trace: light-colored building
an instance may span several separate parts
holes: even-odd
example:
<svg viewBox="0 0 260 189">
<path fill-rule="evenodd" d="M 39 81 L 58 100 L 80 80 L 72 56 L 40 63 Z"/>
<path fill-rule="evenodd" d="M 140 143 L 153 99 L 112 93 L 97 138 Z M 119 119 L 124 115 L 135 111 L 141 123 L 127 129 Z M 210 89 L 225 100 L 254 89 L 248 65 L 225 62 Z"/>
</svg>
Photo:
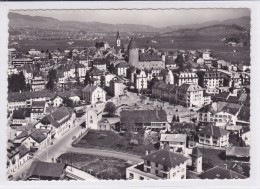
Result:
<svg viewBox="0 0 260 189">
<path fill-rule="evenodd" d="M 192 72 L 181 72 L 178 74 L 173 75 L 175 76 L 174 81 L 177 86 L 180 86 L 185 83 L 188 84 L 198 84 L 198 75 L 196 73 Z"/>
<path fill-rule="evenodd" d="M 115 66 L 115 70 L 117 75 L 120 76 L 126 77 L 127 75 L 127 69 L 129 68 L 129 64 L 126 62 L 121 62 L 119 63 Z"/>
<path fill-rule="evenodd" d="M 165 149 L 169 148 L 170 151 L 175 152 L 181 153 L 185 153 L 186 148 L 186 144 L 187 136 L 186 134 L 170 134 L 162 133 L 160 139 L 160 147 L 161 149 Z"/>
<path fill-rule="evenodd" d="M 88 102 L 92 104 L 93 103 L 102 102 L 106 102 L 106 91 L 105 91 L 100 87 L 96 85 L 90 85 L 90 84 L 86 86 L 82 91 L 83 99 L 87 102 Z"/>
<path fill-rule="evenodd" d="M 114 96 L 120 96 L 124 94 L 125 85 L 120 81 L 116 80 L 118 81 L 111 80 L 110 83 L 109 89 L 110 93 Z"/>
<path fill-rule="evenodd" d="M 126 176 L 127 180 L 133 180 L 131 179 L 140 180 L 150 180 L 171 179 L 186 179 L 186 170 L 187 162 L 188 158 L 178 153 L 171 152 L 166 150 L 159 150 L 157 151 L 152 153 L 148 155 L 147 155 L 143 158 L 144 162 L 136 165 L 134 165 L 126 169 Z"/>
<path fill-rule="evenodd" d="M 45 84 L 46 86 L 45 80 L 44 78 L 40 76 L 38 76 L 34 77 L 31 81 L 31 87 L 33 91 L 40 91 L 45 89 Z"/>
<path fill-rule="evenodd" d="M 145 72 L 146 71 L 140 70 L 142 71 L 138 71 L 135 73 L 134 80 L 135 89 L 139 91 L 144 90 L 142 89 L 147 89 L 147 76 Z"/>
<path fill-rule="evenodd" d="M 224 129 L 223 129 L 219 127 L 214 126 L 210 125 L 212 126 L 207 126 L 202 129 L 199 133 L 198 138 L 199 138 L 198 140 L 200 144 L 212 146 L 221 147 L 227 147 L 229 144 L 229 132 Z"/>
<path fill-rule="evenodd" d="M 99 124 L 99 122 L 102 118 L 102 111 L 98 111 L 97 109 L 91 109 L 87 111 L 86 114 L 86 128 L 88 129 L 101 130 L 101 128 Z"/>
</svg>

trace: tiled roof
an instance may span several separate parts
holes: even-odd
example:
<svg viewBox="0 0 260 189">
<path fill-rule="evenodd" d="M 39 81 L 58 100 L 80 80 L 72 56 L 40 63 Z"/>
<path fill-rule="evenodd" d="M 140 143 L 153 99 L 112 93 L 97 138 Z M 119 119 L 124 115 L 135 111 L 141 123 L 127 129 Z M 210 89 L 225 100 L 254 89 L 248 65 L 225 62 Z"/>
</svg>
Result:
<svg viewBox="0 0 260 189">
<path fill-rule="evenodd" d="M 20 108 L 16 110 L 13 110 L 13 114 L 12 118 L 15 119 L 24 119 L 30 117 L 30 109 L 28 108 Z"/>
<path fill-rule="evenodd" d="M 30 152 L 29 149 L 26 148 L 26 146 L 22 145 L 18 147 L 19 149 L 19 154 L 20 158 L 21 158 L 26 155 L 26 154 Z"/>
<path fill-rule="evenodd" d="M 76 97 L 79 96 L 74 93 L 75 92 L 69 91 L 61 91 L 63 92 L 58 92 L 57 95 L 62 98 L 68 98 L 72 97 Z"/>
<path fill-rule="evenodd" d="M 168 141 L 172 142 L 170 141 L 179 142 L 186 142 L 187 136 L 186 134 L 168 134 L 162 133 L 161 136 L 160 141 Z"/>
<path fill-rule="evenodd" d="M 115 67 L 118 68 L 128 68 L 129 66 L 130 65 L 126 62 L 122 62 L 118 63 Z"/>
<path fill-rule="evenodd" d="M 227 147 L 226 150 L 226 156 L 230 156 L 245 157 L 249 157 L 250 155 L 250 148 L 248 147 L 243 147 L 233 146 L 229 146 L 231 147 Z"/>
<path fill-rule="evenodd" d="M 124 110 L 120 112 L 120 122 L 123 123 L 142 123 L 159 122 L 167 122 L 167 115 L 165 111 L 163 110 Z"/>
<path fill-rule="evenodd" d="M 89 70 L 89 75 L 92 76 L 99 76 L 103 75 L 103 72 L 96 67 L 94 67 Z"/>
<path fill-rule="evenodd" d="M 143 62 L 148 61 L 162 61 L 162 59 L 160 55 L 148 53 L 143 53 L 139 55 L 139 61 Z"/>
<path fill-rule="evenodd" d="M 203 128 L 200 132 L 200 133 L 205 135 L 214 136 L 219 138 L 220 137 L 228 134 L 229 132 L 224 129 L 221 128 L 216 126 L 207 126 Z"/>
<path fill-rule="evenodd" d="M 230 170 L 231 170 L 247 177 L 251 176 L 250 175 L 250 165 L 244 164 L 235 163 L 231 165 Z"/>
<path fill-rule="evenodd" d="M 82 89 L 82 92 L 89 93 L 91 93 L 97 89 L 99 87 L 96 85 L 89 85 L 91 84 L 88 85 Z"/>
<path fill-rule="evenodd" d="M 207 105 L 198 110 L 198 112 L 205 112 L 203 113 L 211 112 L 212 114 L 224 111 L 225 112 L 229 113 L 233 115 L 236 115 L 239 111 L 241 107 L 242 106 L 238 104 L 225 102 L 220 101 L 215 103 L 213 104 L 215 105 L 211 104 Z"/>
<path fill-rule="evenodd" d="M 32 101 L 32 108 L 39 107 L 43 108 L 44 107 L 45 107 L 46 102 L 44 101 Z"/>
<path fill-rule="evenodd" d="M 176 153 L 166 150 L 159 150 L 146 156 L 142 159 L 149 161 L 160 164 L 164 166 L 170 167 L 173 168 L 188 160 L 188 158 L 178 153 Z"/>
<path fill-rule="evenodd" d="M 242 108 L 241 108 L 239 113 L 237 117 L 239 118 L 237 119 L 248 122 L 250 121 L 250 108 L 246 106 L 242 106 Z"/>
<path fill-rule="evenodd" d="M 192 150 L 192 152 L 191 156 L 198 157 L 204 156 L 203 155 L 203 153 L 196 147 L 195 146 Z"/>
<path fill-rule="evenodd" d="M 186 83 L 182 84 L 182 85 L 178 87 L 178 90 L 186 91 L 187 92 L 200 91 L 205 90 L 197 84 L 189 84 Z"/>
<path fill-rule="evenodd" d="M 32 91 L 20 92 L 22 93 L 18 92 L 12 92 L 8 93 L 8 102 L 27 101 L 26 100 L 37 98 L 41 98 L 45 97 L 47 98 L 51 98 L 51 99 L 55 97 L 56 95 L 55 93 L 50 91 L 44 90 L 40 91 Z"/>
<path fill-rule="evenodd" d="M 199 176 L 202 179 L 243 179 L 247 178 L 245 176 L 235 172 L 229 169 L 225 169 L 217 166 L 215 167 L 214 167 L 206 171 Z"/>
<path fill-rule="evenodd" d="M 37 129 L 35 131 L 30 134 L 30 137 L 37 142 L 40 143 L 46 139 L 47 138 L 47 134 L 51 131 L 47 130 Z"/>
<path fill-rule="evenodd" d="M 60 178 L 63 174 L 63 172 L 65 168 L 65 164 L 63 163 L 53 163 L 45 162 L 35 161 L 33 162 L 32 162 L 31 166 L 28 171 L 27 174 L 30 176 L 28 177 L 32 177 L 32 176 L 40 178 L 41 177 L 46 177 L 50 178 L 51 177 L 56 178 Z"/>
</svg>

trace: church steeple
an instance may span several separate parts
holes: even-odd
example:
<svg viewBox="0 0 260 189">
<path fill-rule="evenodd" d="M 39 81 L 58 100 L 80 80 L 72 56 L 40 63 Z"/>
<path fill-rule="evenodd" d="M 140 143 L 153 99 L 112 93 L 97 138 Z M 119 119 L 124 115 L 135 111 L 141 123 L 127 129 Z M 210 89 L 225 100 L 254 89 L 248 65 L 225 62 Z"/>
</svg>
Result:
<svg viewBox="0 0 260 189">
<path fill-rule="evenodd" d="M 121 43 L 119 31 L 117 31 L 117 37 L 116 42 L 116 46 L 119 47 L 121 46 Z"/>
</svg>

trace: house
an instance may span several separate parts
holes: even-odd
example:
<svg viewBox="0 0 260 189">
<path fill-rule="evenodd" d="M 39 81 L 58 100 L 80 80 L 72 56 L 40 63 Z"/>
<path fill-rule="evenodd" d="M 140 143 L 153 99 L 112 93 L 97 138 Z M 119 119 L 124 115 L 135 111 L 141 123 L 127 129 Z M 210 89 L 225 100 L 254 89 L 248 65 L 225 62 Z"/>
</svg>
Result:
<svg viewBox="0 0 260 189">
<path fill-rule="evenodd" d="M 73 103 L 74 104 L 75 104 L 79 103 L 80 99 L 80 97 L 72 91 L 61 91 L 63 92 L 58 92 L 57 95 L 58 98 L 59 96 L 62 100 L 67 99 L 71 100 Z"/>
<path fill-rule="evenodd" d="M 33 91 L 41 91 L 45 89 L 45 85 L 46 85 L 45 79 L 41 76 L 36 76 L 32 78 L 31 83 L 31 87 Z"/>
<path fill-rule="evenodd" d="M 104 75 L 105 79 L 105 86 L 108 87 L 110 86 L 110 81 L 111 81 L 115 78 L 117 77 L 115 75 L 108 72 Z"/>
<path fill-rule="evenodd" d="M 142 180 L 150 180 L 171 179 L 186 179 L 186 172 L 187 160 L 189 159 L 181 154 L 172 152 L 165 150 L 159 150 L 155 152 L 154 152 L 143 157 L 143 162 L 136 165 L 134 165 L 126 169 L 126 176 L 127 180 L 133 180 L 131 179 Z"/>
<path fill-rule="evenodd" d="M 204 89 L 197 84 L 189 83 L 191 84 L 185 83 L 182 84 L 182 85 L 177 88 L 177 100 L 176 98 L 177 103 L 183 106 L 188 107 L 192 107 L 197 106 L 195 107 L 200 107 L 204 105 L 204 100 L 203 93 Z"/>
<path fill-rule="evenodd" d="M 199 132 L 198 137 L 198 141 L 200 144 L 213 146 L 220 147 L 227 147 L 229 144 L 229 132 L 219 127 L 213 126 L 206 126 L 201 130 Z"/>
<path fill-rule="evenodd" d="M 141 70 L 137 70 L 135 74 L 134 75 L 134 85 L 136 90 L 139 91 L 146 89 L 147 89 L 147 76 L 145 72 L 146 71 Z"/>
<path fill-rule="evenodd" d="M 238 104 L 232 103 L 224 102 L 218 101 L 220 102 L 214 102 L 210 104 L 203 107 L 197 111 L 198 115 L 198 121 L 201 122 L 211 122 L 215 123 L 216 126 L 224 128 L 225 127 L 228 125 L 236 125 L 237 121 L 237 117 L 239 113 L 242 106 Z"/>
<path fill-rule="evenodd" d="M 98 111 L 97 109 L 91 109 L 86 112 L 86 127 L 87 129 L 102 130 L 104 128 L 103 125 L 104 124 L 99 125 L 99 121 L 101 121 L 102 117 L 102 111 Z"/>
<path fill-rule="evenodd" d="M 192 72 L 180 72 L 179 74 L 175 74 L 174 77 L 174 81 L 177 86 L 180 86 L 185 83 L 190 84 L 198 84 L 198 75 L 196 73 Z"/>
<path fill-rule="evenodd" d="M 120 96 L 124 95 L 125 87 L 125 86 L 122 81 L 118 80 L 114 81 L 116 80 L 111 80 L 110 83 L 109 90 L 111 95 L 114 96 Z"/>
<path fill-rule="evenodd" d="M 126 62 L 122 62 L 118 63 L 115 67 L 115 71 L 118 76 L 121 76 L 126 77 L 127 75 L 127 69 L 130 67 L 128 63 Z"/>
<path fill-rule="evenodd" d="M 41 151 L 42 150 L 51 144 L 51 132 L 50 130 L 42 129 L 37 129 L 33 131 L 22 143 L 26 148 L 31 149 L 29 150 L 33 152 L 37 151 Z"/>
<path fill-rule="evenodd" d="M 107 120 L 109 119 L 104 119 L 106 118 L 102 119 L 98 122 L 98 126 L 100 129 L 101 130 L 111 130 L 111 125 L 109 121 Z"/>
<path fill-rule="evenodd" d="M 51 137 L 54 138 L 58 138 L 62 136 L 66 133 L 73 127 L 74 127 L 75 119 L 76 118 L 75 114 L 71 108 L 65 107 L 60 107 L 55 111 L 43 117 L 35 126 L 35 128 L 41 129 L 45 129 L 51 131 Z"/>
<path fill-rule="evenodd" d="M 168 146 L 170 150 L 171 151 L 181 153 L 185 153 L 186 147 L 187 135 L 185 134 L 168 134 L 162 133 L 160 137 L 160 147 L 161 149 L 165 149 Z"/>
<path fill-rule="evenodd" d="M 226 159 L 229 160 L 234 161 L 238 161 L 249 162 L 250 158 L 250 147 L 241 147 L 235 146 L 231 146 L 226 148 Z"/>
<path fill-rule="evenodd" d="M 248 177 L 250 177 L 250 165 L 248 164 L 240 163 L 236 162 L 232 164 L 230 168 L 230 170 L 245 176 Z"/>
<path fill-rule="evenodd" d="M 57 96 L 53 99 L 52 100 L 53 107 L 60 107 L 63 103 L 63 98 L 59 97 L 61 96 L 55 95 Z"/>
<path fill-rule="evenodd" d="M 12 65 L 15 67 L 21 67 L 26 64 L 33 64 L 33 59 L 29 58 L 21 58 L 19 59 L 12 59 Z"/>
<path fill-rule="evenodd" d="M 94 104 L 92 103 L 106 102 L 106 91 L 105 91 L 100 87 L 96 85 L 92 85 L 90 84 L 86 86 L 82 91 L 82 95 L 84 100 L 89 103 Z"/>
<path fill-rule="evenodd" d="M 11 118 L 12 122 L 10 126 L 12 127 L 15 126 L 24 126 L 28 124 L 28 123 L 31 119 L 30 112 L 30 108 L 19 108 L 15 110 L 13 110 L 12 119 Z"/>
<path fill-rule="evenodd" d="M 44 101 L 33 101 L 31 107 L 31 113 L 30 111 L 31 117 L 31 121 L 37 121 L 35 120 L 39 119 L 45 114 L 47 106 L 48 106 L 46 102 Z"/>
<path fill-rule="evenodd" d="M 125 130 L 136 131 L 143 129 L 149 128 L 157 130 L 164 129 L 166 128 L 167 119 L 167 115 L 165 111 L 166 110 L 124 110 L 120 112 L 120 117 L 121 129 Z"/>
<path fill-rule="evenodd" d="M 61 180 L 63 179 L 65 175 L 65 171 L 66 165 L 63 163 L 51 163 L 49 162 L 33 161 L 27 173 L 28 177 L 28 180 L 45 180 L 49 181 L 54 180 Z"/>
<path fill-rule="evenodd" d="M 107 70 L 106 69 L 107 63 L 106 59 L 102 58 L 96 58 L 94 59 L 93 60 L 93 64 L 92 62 L 93 67 L 95 67 L 100 70 L 103 71 Z"/>
<path fill-rule="evenodd" d="M 88 72 L 88 73 L 92 82 L 95 83 L 92 81 L 95 81 L 96 85 L 100 85 L 101 83 L 101 76 L 105 75 L 104 74 L 104 72 L 96 67 L 91 68 Z"/>
<path fill-rule="evenodd" d="M 202 157 L 203 159 L 203 153 L 198 149 L 200 148 L 195 147 L 193 148 L 192 149 L 192 153 L 190 155 L 192 161 L 192 165 L 191 166 L 193 171 L 198 172 L 196 173 L 201 173 L 203 171 L 202 168 L 203 161 Z"/>
<path fill-rule="evenodd" d="M 230 169 L 226 169 L 221 167 L 216 166 L 206 171 L 200 175 L 199 176 L 200 179 L 246 179 L 247 177 L 231 170 Z"/>
</svg>

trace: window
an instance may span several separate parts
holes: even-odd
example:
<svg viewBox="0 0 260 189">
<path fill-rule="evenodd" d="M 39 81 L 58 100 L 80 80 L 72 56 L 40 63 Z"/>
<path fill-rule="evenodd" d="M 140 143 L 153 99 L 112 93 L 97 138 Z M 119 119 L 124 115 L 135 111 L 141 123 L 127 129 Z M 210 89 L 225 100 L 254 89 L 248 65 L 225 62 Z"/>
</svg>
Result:
<svg viewBox="0 0 260 189">
<path fill-rule="evenodd" d="M 158 163 L 157 164 L 156 162 L 155 167 L 158 167 Z"/>
<path fill-rule="evenodd" d="M 151 162 L 150 161 L 146 161 L 146 165 L 149 166 L 151 165 Z"/>
<path fill-rule="evenodd" d="M 147 172 L 150 173 L 151 171 L 151 169 L 149 168 L 147 168 Z"/>
<path fill-rule="evenodd" d="M 145 180 L 143 179 L 145 178 L 140 176 L 140 180 Z"/>
<path fill-rule="evenodd" d="M 155 174 L 158 175 L 158 170 L 155 170 Z"/>
<path fill-rule="evenodd" d="M 166 171 L 168 171 L 168 167 L 167 166 L 163 166 L 163 170 Z"/>
</svg>

